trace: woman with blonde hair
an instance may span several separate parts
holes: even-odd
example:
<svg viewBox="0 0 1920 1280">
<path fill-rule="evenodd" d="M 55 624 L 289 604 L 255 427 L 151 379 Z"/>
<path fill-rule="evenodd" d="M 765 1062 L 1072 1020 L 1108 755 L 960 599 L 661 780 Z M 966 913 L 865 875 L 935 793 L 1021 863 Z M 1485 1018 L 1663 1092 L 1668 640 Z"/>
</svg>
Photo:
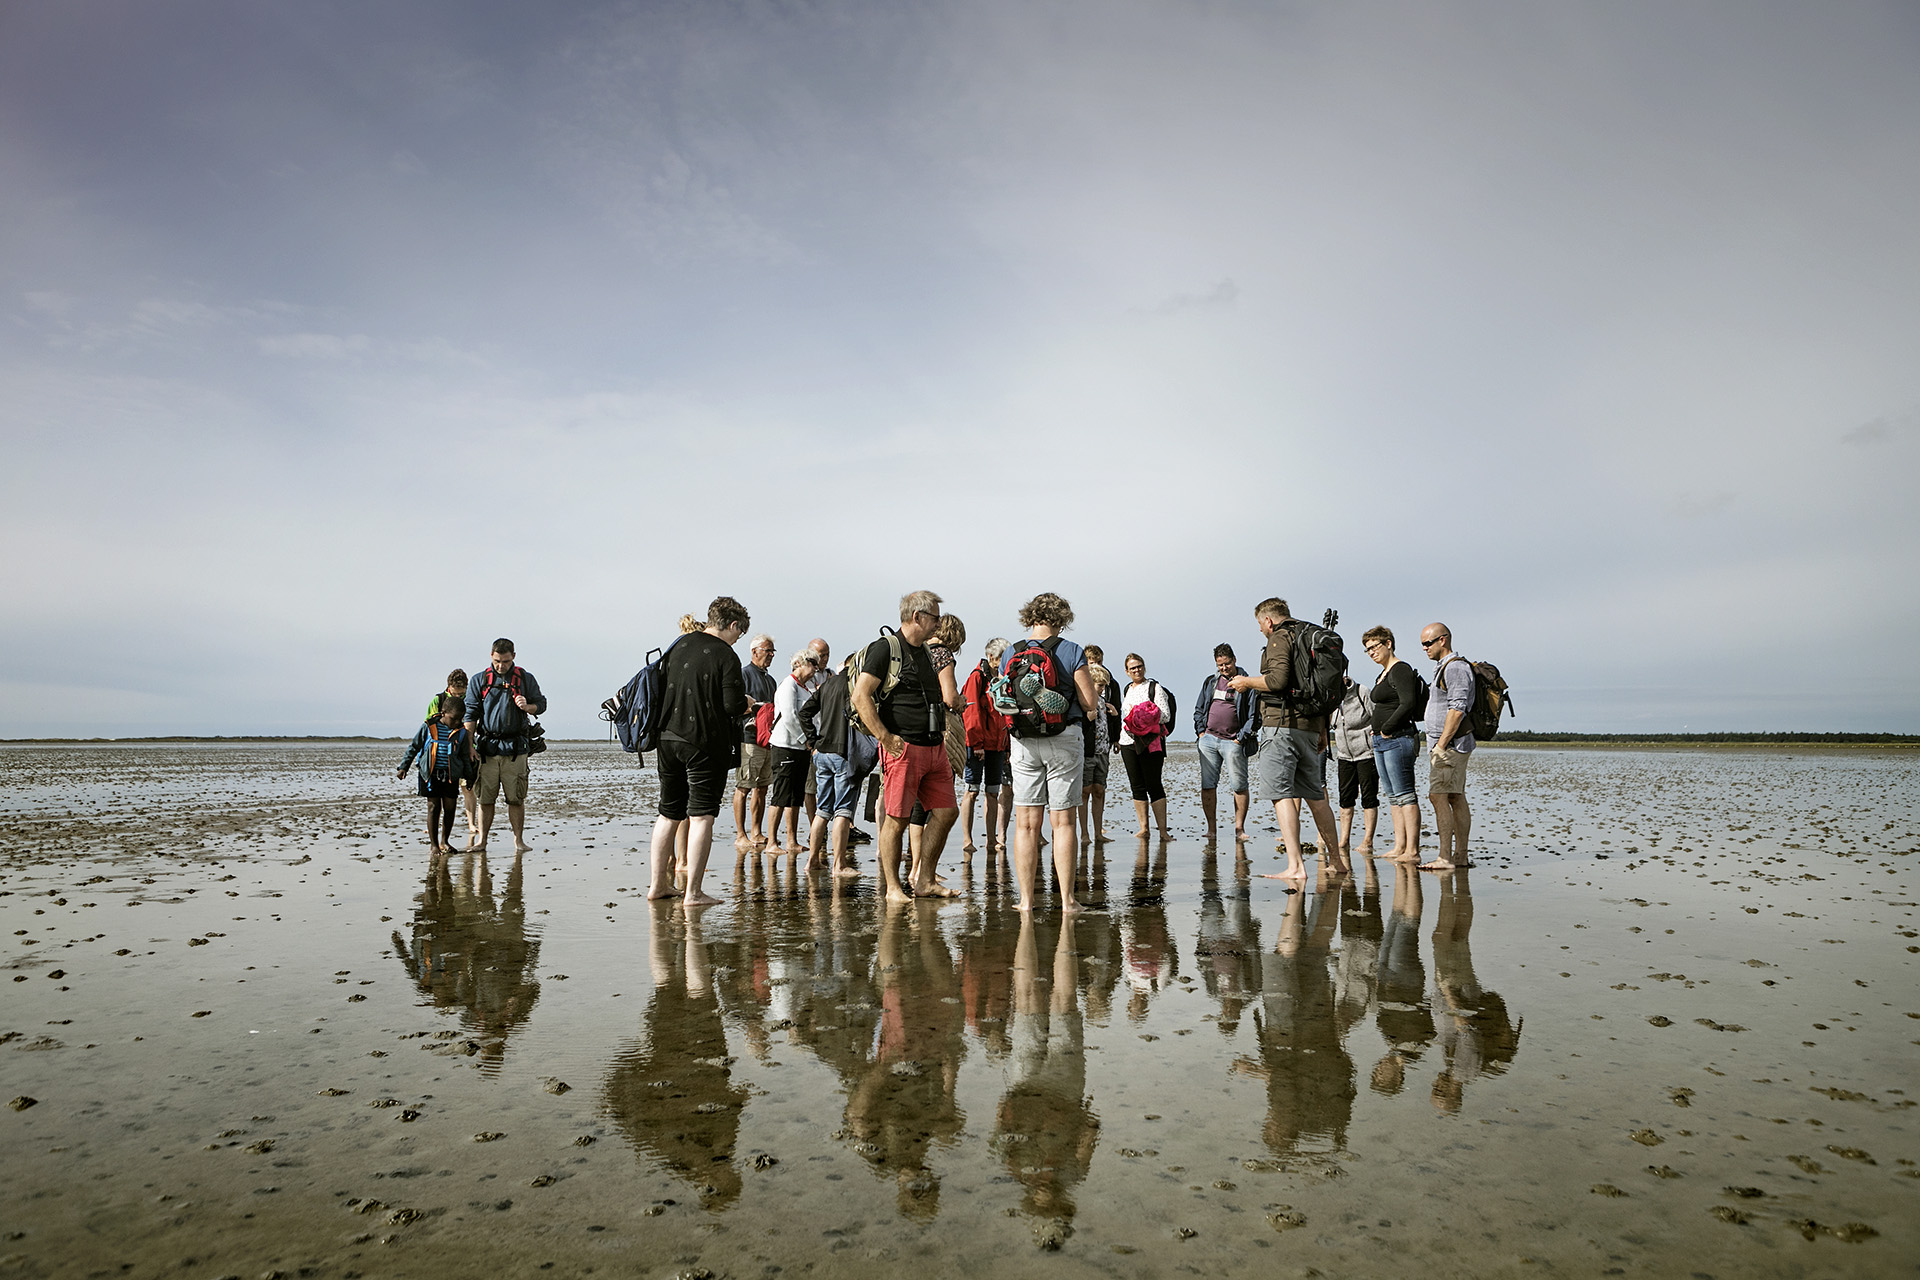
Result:
<svg viewBox="0 0 1920 1280">
<path fill-rule="evenodd" d="M 1095 687 L 1096 701 L 1102 712 L 1091 719 L 1087 727 L 1080 820 L 1083 839 L 1097 845 L 1109 842 L 1104 827 L 1104 813 L 1111 745 L 1105 708 L 1113 678 L 1106 666 L 1089 661 L 1088 671 Z"/>
</svg>

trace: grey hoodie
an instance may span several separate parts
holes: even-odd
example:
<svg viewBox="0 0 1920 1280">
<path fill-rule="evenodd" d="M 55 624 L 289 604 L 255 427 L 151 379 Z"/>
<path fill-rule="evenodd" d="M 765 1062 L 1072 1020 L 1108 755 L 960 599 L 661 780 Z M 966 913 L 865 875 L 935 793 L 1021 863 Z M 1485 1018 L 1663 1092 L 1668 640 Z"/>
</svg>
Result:
<svg viewBox="0 0 1920 1280">
<path fill-rule="evenodd" d="M 1345 697 L 1330 719 L 1329 732 L 1335 759 L 1352 761 L 1372 759 L 1374 754 L 1370 743 L 1373 721 L 1373 708 L 1370 692 L 1366 687 L 1349 680 Z"/>
</svg>

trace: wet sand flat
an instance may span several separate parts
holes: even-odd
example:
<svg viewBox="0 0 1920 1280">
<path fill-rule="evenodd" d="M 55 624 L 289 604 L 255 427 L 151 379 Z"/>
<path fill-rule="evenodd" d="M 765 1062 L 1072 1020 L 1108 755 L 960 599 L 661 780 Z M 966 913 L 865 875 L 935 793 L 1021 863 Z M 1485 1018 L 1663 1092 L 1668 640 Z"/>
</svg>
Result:
<svg viewBox="0 0 1920 1280">
<path fill-rule="evenodd" d="M 392 780 L 400 744 L 13 745 L 0 750 L 0 912 L 8 948 L 0 1033 L 8 1159 L 0 1180 L 0 1276 L 954 1275 L 1830 1276 L 1912 1275 L 1920 1263 L 1915 854 L 1920 845 L 1920 787 L 1910 753 L 1485 749 L 1473 763 L 1476 869 L 1440 877 L 1358 859 L 1354 877 L 1285 889 L 1268 814 L 1242 849 L 1204 846 L 1191 746 L 1168 762 L 1175 839 L 1136 842 L 1123 784 L 1108 809 L 1112 843 L 1081 852 L 1083 916 L 1022 921 L 995 859 L 943 859 L 959 900 L 885 908 L 866 879 L 836 883 L 736 858 L 725 814 L 707 886 L 727 903 L 699 913 L 644 901 L 653 778 L 612 747 L 564 743 L 535 761 L 527 854 L 428 856 L 413 785 Z"/>
</svg>

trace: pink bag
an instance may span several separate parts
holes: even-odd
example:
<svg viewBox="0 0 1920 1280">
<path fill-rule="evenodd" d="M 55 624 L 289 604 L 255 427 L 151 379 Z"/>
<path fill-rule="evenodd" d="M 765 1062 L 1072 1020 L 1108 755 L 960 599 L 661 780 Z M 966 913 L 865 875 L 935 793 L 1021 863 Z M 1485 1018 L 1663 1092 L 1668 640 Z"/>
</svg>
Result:
<svg viewBox="0 0 1920 1280">
<path fill-rule="evenodd" d="M 1123 722 L 1126 730 L 1139 744 L 1149 751 L 1163 750 L 1160 740 L 1162 729 L 1161 708 L 1150 698 L 1134 705 L 1127 713 Z"/>
</svg>

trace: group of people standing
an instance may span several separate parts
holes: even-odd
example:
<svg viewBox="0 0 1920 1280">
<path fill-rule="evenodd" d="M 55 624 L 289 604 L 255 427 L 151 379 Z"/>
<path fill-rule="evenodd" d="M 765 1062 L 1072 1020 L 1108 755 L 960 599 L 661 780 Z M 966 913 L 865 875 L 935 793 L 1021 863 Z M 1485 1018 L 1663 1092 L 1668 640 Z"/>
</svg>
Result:
<svg viewBox="0 0 1920 1280">
<path fill-rule="evenodd" d="M 955 666 L 967 632 L 936 593 L 922 590 L 902 597 L 897 626 L 832 668 L 827 642 L 817 638 L 791 656 L 785 676 L 773 677 L 774 640 L 756 635 L 745 665 L 733 653 L 752 618 L 731 596 L 713 600 L 703 621 L 689 614 L 661 663 L 658 814 L 652 838 L 650 899 L 680 896 L 689 907 L 714 904 L 701 886 L 730 770 L 739 851 L 806 857 L 808 869 L 854 876 L 855 812 L 866 785 L 869 817 L 879 807 L 878 860 L 887 900 L 954 896 L 937 872 L 951 828 L 962 823 L 964 853 L 974 853 L 973 818 L 983 794 L 986 848 L 1011 855 L 1017 910 L 1033 910 L 1044 833 L 1050 834 L 1061 910 L 1077 913 L 1073 872 L 1081 838 L 1102 842 L 1109 754 L 1119 750 L 1142 835 L 1168 835 L 1163 769 L 1177 701 L 1148 674 L 1140 654 L 1126 655 L 1124 687 L 1111 676 L 1101 650 L 1065 639 L 1074 611 L 1057 593 L 1041 593 L 1020 607 L 1021 638 L 989 640 L 977 666 L 961 680 Z M 1369 687 L 1348 679 L 1345 698 L 1331 715 L 1311 714 L 1291 699 L 1293 632 L 1302 625 L 1277 596 L 1253 611 L 1265 641 L 1255 673 L 1238 666 L 1231 645 L 1221 644 L 1193 710 L 1209 842 L 1218 837 L 1217 800 L 1222 784 L 1233 797 L 1235 838 L 1244 841 L 1253 788 L 1273 806 L 1288 864 L 1275 878 L 1305 881 L 1300 809 L 1304 803 L 1317 828 L 1323 869 L 1346 874 L 1356 805 L 1363 811 L 1360 854 L 1371 856 L 1382 779 L 1392 811 L 1393 859 L 1436 871 L 1465 867 L 1470 823 L 1464 779 L 1474 745 L 1467 719 L 1474 695 L 1472 666 L 1453 653 L 1448 627 L 1431 623 L 1420 640 L 1436 669 L 1432 686 L 1399 657 L 1389 628 L 1368 629 L 1362 645 L 1381 671 Z M 1420 813 L 1413 773 L 1424 719 L 1438 854 L 1420 864 Z M 1338 766 L 1341 812 L 1337 825 L 1324 780 L 1330 754 Z M 469 692 L 468 733 L 482 727 Z M 955 780 L 966 788 L 963 815 Z M 520 816 L 508 792 L 517 836 Z"/>
<path fill-rule="evenodd" d="M 401 778 L 418 759 L 418 790 L 428 801 L 427 838 L 435 853 L 451 852 L 452 826 L 464 800 L 468 829 L 467 851 L 486 849 L 500 797 L 504 791 L 516 854 L 530 851 L 523 836 L 530 756 L 544 750 L 544 737 L 536 718 L 547 710 L 547 702 L 532 674 L 517 665 L 514 642 L 504 637 L 493 642 L 488 667 L 479 680 L 470 680 L 464 668 L 450 671 L 444 690 L 430 698 L 424 723 L 419 727 L 395 776 Z"/>
</svg>

